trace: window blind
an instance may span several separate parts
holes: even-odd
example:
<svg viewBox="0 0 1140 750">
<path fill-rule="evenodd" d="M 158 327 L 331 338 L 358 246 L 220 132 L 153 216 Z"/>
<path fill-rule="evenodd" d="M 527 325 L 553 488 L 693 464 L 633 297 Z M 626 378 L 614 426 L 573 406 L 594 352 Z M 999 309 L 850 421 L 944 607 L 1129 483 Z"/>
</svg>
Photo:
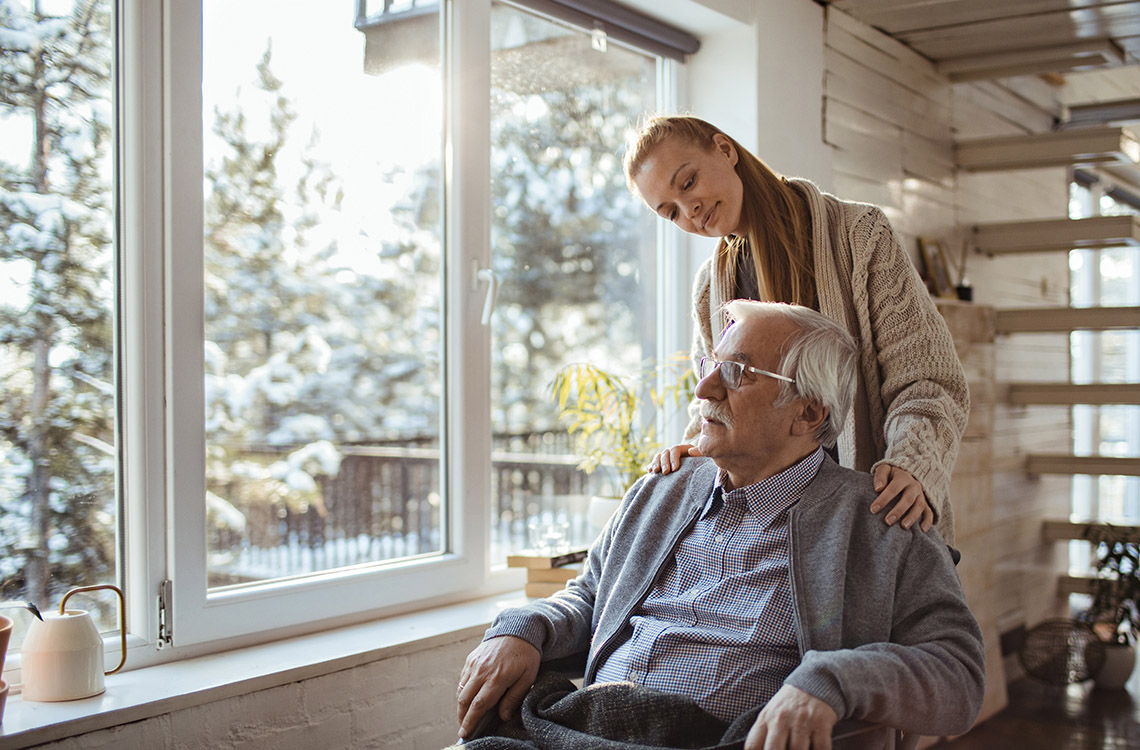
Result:
<svg viewBox="0 0 1140 750">
<path fill-rule="evenodd" d="M 647 52 L 684 62 L 686 56 L 700 50 L 700 40 L 692 34 L 610 0 L 510 0 L 513 4 L 590 31 L 604 32 L 607 38 L 642 49 Z"/>
</svg>

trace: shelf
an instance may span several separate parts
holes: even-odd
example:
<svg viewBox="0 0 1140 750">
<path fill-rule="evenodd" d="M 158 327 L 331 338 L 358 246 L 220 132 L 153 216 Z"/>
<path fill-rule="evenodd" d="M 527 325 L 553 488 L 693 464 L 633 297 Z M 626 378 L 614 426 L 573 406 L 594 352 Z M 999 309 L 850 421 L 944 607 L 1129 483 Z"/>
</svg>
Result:
<svg viewBox="0 0 1140 750">
<path fill-rule="evenodd" d="M 1032 474 L 1099 475 L 1140 476 L 1140 458 L 1096 456 L 1079 456 L 1060 454 L 1028 454 L 1026 458 L 1026 473 Z"/>
<path fill-rule="evenodd" d="M 1064 166 L 1083 166 L 1140 163 L 1140 144 L 1130 130 L 1120 127 L 1091 127 L 1056 132 L 967 140 L 955 144 L 955 161 L 958 168 L 967 171 L 987 171 Z"/>
<path fill-rule="evenodd" d="M 978 252 L 991 255 L 1022 253 L 1115 247 L 1140 247 L 1140 216 L 1122 215 L 1118 216 L 1101 216 L 1082 219 L 1059 219 L 979 224 L 973 227 L 973 243 Z"/>
<path fill-rule="evenodd" d="M 1074 405 L 1140 404 L 1140 383 L 1089 384 L 1047 383 L 1010 384 L 1006 401 L 1011 404 Z"/>
<path fill-rule="evenodd" d="M 1140 307 L 1071 308 L 1067 307 L 1051 308 L 1033 308 L 996 310 L 994 331 L 998 334 L 1058 332 L 1081 330 L 1140 329 Z"/>
</svg>

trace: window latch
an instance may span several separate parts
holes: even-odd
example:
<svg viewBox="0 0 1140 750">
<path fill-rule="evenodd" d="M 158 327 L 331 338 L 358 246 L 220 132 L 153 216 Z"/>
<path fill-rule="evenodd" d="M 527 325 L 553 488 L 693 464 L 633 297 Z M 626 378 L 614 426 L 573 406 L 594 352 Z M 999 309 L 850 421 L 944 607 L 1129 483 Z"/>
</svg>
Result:
<svg viewBox="0 0 1140 750">
<path fill-rule="evenodd" d="M 158 635 L 156 646 L 159 651 L 173 644 L 172 610 L 173 602 L 172 581 L 166 578 L 160 585 L 158 600 Z"/>
<path fill-rule="evenodd" d="M 591 45 L 594 50 L 604 53 L 607 51 L 607 42 L 608 40 L 607 33 L 601 23 L 596 22 L 594 28 L 591 32 Z"/>
<path fill-rule="evenodd" d="M 483 268 L 478 270 L 476 276 L 479 281 L 487 282 L 488 286 L 483 308 L 481 321 L 482 325 L 486 326 L 490 324 L 492 314 L 495 304 L 501 280 L 499 274 L 489 268 Z"/>
</svg>

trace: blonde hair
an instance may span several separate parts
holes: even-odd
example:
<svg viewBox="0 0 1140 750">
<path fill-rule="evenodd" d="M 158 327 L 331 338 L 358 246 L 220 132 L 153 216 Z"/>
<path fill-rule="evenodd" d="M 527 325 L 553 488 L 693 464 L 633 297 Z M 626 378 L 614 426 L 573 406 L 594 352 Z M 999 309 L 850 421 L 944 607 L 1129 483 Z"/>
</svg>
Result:
<svg viewBox="0 0 1140 750">
<path fill-rule="evenodd" d="M 650 154 L 664 141 L 675 137 L 709 152 L 716 147 L 714 136 L 720 134 L 729 140 L 739 155 L 735 169 L 743 184 L 744 198 L 741 209 L 742 236 L 722 237 L 715 252 L 726 255 L 731 275 L 735 277 L 738 258 L 746 248 L 750 251 L 761 296 L 766 301 L 786 302 L 815 308 L 816 298 L 808 212 L 804 199 L 787 180 L 717 127 L 696 117 L 658 115 L 645 120 L 625 152 L 623 165 L 630 190 L 640 197 L 635 182 Z"/>
</svg>

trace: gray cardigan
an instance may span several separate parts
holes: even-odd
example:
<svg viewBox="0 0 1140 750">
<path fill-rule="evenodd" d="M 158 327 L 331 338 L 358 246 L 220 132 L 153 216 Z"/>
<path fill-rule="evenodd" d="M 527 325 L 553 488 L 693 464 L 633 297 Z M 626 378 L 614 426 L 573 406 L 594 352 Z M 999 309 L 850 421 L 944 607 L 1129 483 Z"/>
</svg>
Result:
<svg viewBox="0 0 1140 750">
<path fill-rule="evenodd" d="M 984 649 L 979 626 L 967 607 L 949 550 L 935 530 L 926 534 L 889 526 L 866 509 L 875 496 L 869 475 L 840 467 L 828 458 L 789 515 L 790 570 L 802 662 L 785 681 L 829 703 L 841 719 L 860 719 L 923 735 L 953 735 L 967 731 L 981 708 L 985 680 Z M 718 469 L 711 460 L 689 458 L 671 475 L 648 474 L 635 484 L 590 551 L 581 575 L 555 596 L 501 612 L 484 637 L 520 636 L 537 647 L 546 661 L 588 651 L 585 685 L 593 684 L 602 654 L 607 654 L 633 633 L 628 621 L 700 513 L 715 484 Z"/>
</svg>

